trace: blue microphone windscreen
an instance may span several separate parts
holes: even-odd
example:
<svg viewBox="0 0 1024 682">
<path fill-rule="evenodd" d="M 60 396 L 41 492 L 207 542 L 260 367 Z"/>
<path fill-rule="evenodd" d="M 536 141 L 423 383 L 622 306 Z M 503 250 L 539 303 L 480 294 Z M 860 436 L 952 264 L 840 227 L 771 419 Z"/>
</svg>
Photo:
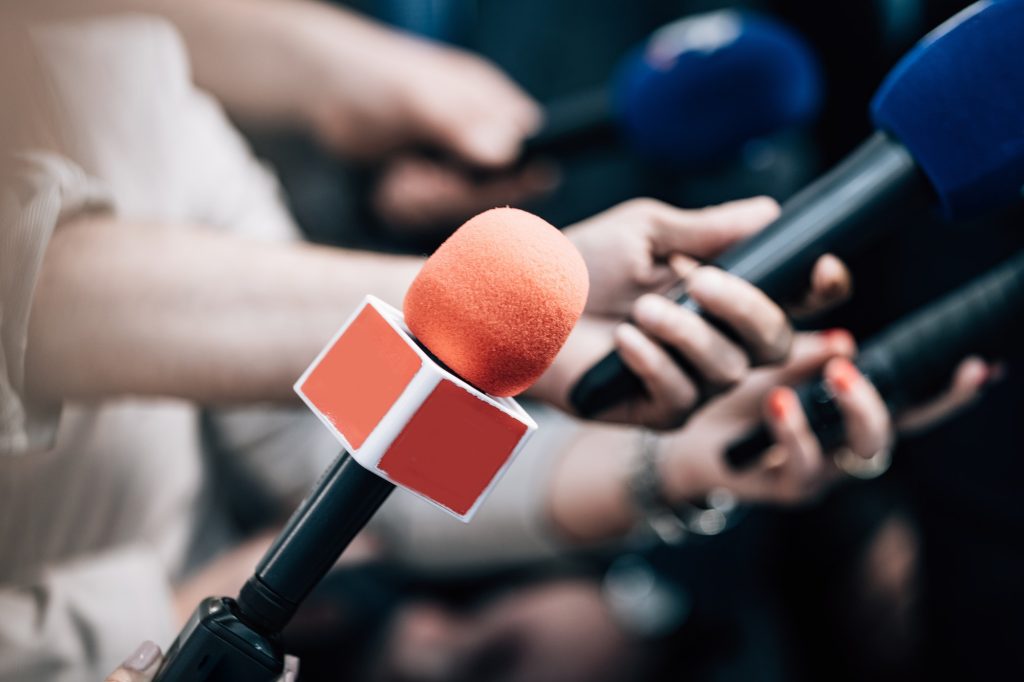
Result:
<svg viewBox="0 0 1024 682">
<path fill-rule="evenodd" d="M 950 218 L 962 218 L 1015 200 L 1024 185 L 1024 0 L 1001 0 L 975 3 L 932 32 L 901 60 L 884 82 L 872 101 L 873 123 L 905 145 L 936 190 L 943 212 Z"/>
<path fill-rule="evenodd" d="M 703 165 L 734 153 L 746 142 L 813 119 L 819 110 L 822 97 L 820 67 L 812 51 L 798 34 L 778 22 L 759 15 L 726 10 L 686 18 L 663 27 L 621 63 L 613 88 L 615 113 L 631 149 L 645 157 L 684 168 Z"/>
</svg>

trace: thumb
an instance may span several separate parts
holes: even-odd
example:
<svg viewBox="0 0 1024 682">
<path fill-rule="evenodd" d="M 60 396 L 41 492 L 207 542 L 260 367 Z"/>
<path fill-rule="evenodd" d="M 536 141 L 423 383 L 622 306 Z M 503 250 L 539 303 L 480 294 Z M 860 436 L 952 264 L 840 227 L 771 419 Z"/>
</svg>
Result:
<svg viewBox="0 0 1024 682">
<path fill-rule="evenodd" d="M 153 680 L 162 660 L 161 649 L 154 643 L 147 640 L 140 645 L 124 662 L 121 666 L 108 676 L 104 682 L 149 682 Z"/>
<path fill-rule="evenodd" d="M 525 135 L 519 128 L 498 120 L 479 120 L 470 125 L 461 125 L 450 121 L 437 131 L 439 142 L 449 148 L 449 150 L 465 161 L 483 167 L 500 167 L 510 165 L 518 158 Z"/>
<path fill-rule="evenodd" d="M 680 209 L 663 204 L 655 215 L 654 245 L 656 253 L 667 254 L 678 252 L 703 259 L 710 259 L 737 243 L 760 231 L 779 215 L 779 206 L 772 198 L 762 196 L 727 203 L 698 210 Z"/>
</svg>

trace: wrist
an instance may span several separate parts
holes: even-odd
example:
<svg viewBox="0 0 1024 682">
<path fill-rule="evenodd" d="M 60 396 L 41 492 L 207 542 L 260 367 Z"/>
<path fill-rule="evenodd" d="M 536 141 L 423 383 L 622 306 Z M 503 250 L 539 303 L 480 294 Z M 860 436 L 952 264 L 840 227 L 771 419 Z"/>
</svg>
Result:
<svg viewBox="0 0 1024 682">
<path fill-rule="evenodd" d="M 664 438 L 650 431 L 641 431 L 633 473 L 629 480 L 629 489 L 641 522 L 658 540 L 669 545 L 679 544 L 692 534 L 705 536 L 716 535 L 726 530 L 736 523 L 736 497 L 725 488 L 713 488 L 700 495 L 695 494 L 696 486 L 681 484 L 688 479 L 686 467 L 678 467 L 679 461 L 672 462 L 666 455 Z"/>
</svg>

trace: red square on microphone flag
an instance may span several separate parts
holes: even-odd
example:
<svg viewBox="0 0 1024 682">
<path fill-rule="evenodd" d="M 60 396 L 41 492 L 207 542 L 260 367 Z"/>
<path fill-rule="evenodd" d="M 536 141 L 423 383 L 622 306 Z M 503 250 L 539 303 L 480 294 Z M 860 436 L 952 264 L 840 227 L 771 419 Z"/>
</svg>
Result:
<svg viewBox="0 0 1024 682">
<path fill-rule="evenodd" d="M 537 426 L 529 416 L 512 398 L 498 398 L 478 390 L 445 368 L 419 345 L 405 326 L 400 311 L 369 295 L 295 384 L 296 392 L 362 466 L 435 504 L 468 522 Z"/>
</svg>

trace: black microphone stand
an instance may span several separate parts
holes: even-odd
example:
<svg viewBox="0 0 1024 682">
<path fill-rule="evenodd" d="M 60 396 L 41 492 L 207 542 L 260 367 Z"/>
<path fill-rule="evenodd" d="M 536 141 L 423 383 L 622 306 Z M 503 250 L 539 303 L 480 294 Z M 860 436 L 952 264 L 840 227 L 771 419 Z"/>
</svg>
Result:
<svg viewBox="0 0 1024 682">
<path fill-rule="evenodd" d="M 304 599 L 336 562 L 341 554 L 392 492 L 394 484 L 365 469 L 346 452 L 342 452 L 322 476 L 266 553 L 236 599 L 225 597 L 209 597 L 200 603 L 168 651 L 154 682 L 274 682 L 282 674 L 285 654 L 280 634 Z"/>
</svg>

